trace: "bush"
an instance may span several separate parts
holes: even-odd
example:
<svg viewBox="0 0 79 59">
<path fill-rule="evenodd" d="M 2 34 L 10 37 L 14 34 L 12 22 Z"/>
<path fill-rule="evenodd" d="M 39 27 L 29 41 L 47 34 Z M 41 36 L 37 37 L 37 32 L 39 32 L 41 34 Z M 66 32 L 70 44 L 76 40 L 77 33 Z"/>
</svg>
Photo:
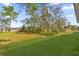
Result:
<svg viewBox="0 0 79 59">
<path fill-rule="evenodd" d="M 47 36 L 51 36 L 55 34 L 57 34 L 57 32 L 42 32 L 39 34 Z"/>
</svg>

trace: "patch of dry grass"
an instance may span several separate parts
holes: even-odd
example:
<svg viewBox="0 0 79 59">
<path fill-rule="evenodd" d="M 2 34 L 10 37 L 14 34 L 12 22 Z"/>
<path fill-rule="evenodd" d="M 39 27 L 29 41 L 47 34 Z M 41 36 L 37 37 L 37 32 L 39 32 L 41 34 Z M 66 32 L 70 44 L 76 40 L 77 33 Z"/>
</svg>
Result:
<svg viewBox="0 0 79 59">
<path fill-rule="evenodd" d="M 20 33 L 0 33 L 0 40 L 4 40 L 2 41 L 7 40 L 8 42 L 8 40 L 12 42 L 16 42 L 26 40 L 35 38 L 39 38 L 43 35 L 36 34 L 32 34 Z"/>
<path fill-rule="evenodd" d="M 16 42 L 27 40 L 34 39 L 42 38 L 46 38 L 46 36 L 37 34 L 32 34 L 20 33 L 8 32 L 4 32 L 6 33 L 0 33 L 0 44 L 6 44 Z M 72 34 L 72 32 L 68 33 L 70 32 L 67 32 L 63 33 L 55 34 L 53 37 L 64 35 L 68 34 Z"/>
</svg>

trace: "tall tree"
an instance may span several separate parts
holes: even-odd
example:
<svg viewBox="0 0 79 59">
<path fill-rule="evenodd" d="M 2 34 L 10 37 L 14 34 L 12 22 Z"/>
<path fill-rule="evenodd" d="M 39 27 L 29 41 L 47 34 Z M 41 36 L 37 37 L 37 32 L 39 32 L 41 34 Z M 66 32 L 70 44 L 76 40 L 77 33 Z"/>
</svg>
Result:
<svg viewBox="0 0 79 59">
<path fill-rule="evenodd" d="M 35 31 L 35 27 L 36 19 L 37 18 L 35 12 L 37 9 L 37 8 L 36 4 L 32 3 L 28 3 L 27 5 L 26 3 L 26 14 L 27 14 L 32 17 L 30 17 L 30 22 L 29 22 L 31 27 L 32 28 L 30 29 Z"/>
<path fill-rule="evenodd" d="M 64 16 L 61 5 L 48 4 L 46 3 L 47 4 L 43 3 L 44 4 L 21 4 L 22 6 L 25 5 L 26 7 L 25 11 L 26 9 L 26 15 L 30 15 L 29 21 L 28 22 L 27 20 L 28 24 L 33 31 L 34 28 L 34 31 L 37 26 L 40 30 L 41 28 L 41 31 L 46 32 L 52 32 L 54 29 L 54 31 L 58 31 L 58 32 L 62 30 L 60 29 L 63 29 L 65 25 L 65 19 L 66 21 L 65 17 L 62 16 Z M 37 23 L 38 23 L 38 24 L 37 25 Z"/>
<path fill-rule="evenodd" d="M 51 30 L 50 18 L 49 17 L 51 16 L 49 12 L 48 13 L 48 9 L 45 5 L 42 9 L 42 16 L 41 14 L 42 20 L 41 18 L 42 24 L 42 30 L 45 32 L 50 32 Z"/>
<path fill-rule="evenodd" d="M 3 9 L 4 12 L 2 12 L 3 16 L 8 17 L 9 22 L 8 20 L 9 27 L 8 31 L 10 31 L 11 25 L 11 21 L 14 20 L 14 22 L 16 18 L 18 14 L 18 13 L 14 11 L 14 7 L 12 6 L 4 6 Z"/>
<path fill-rule="evenodd" d="M 67 20 L 62 10 L 62 5 L 60 4 L 58 5 L 54 5 L 50 7 L 51 15 L 52 13 L 51 21 L 53 22 L 53 26 L 52 27 L 55 31 L 60 32 L 60 31 L 64 31 L 65 25 Z"/>
<path fill-rule="evenodd" d="M 2 28 L 2 33 L 3 31 L 7 31 L 7 29 L 9 27 L 7 27 L 9 20 L 10 19 L 2 15 L 2 13 L 0 13 L 0 24 Z"/>
</svg>

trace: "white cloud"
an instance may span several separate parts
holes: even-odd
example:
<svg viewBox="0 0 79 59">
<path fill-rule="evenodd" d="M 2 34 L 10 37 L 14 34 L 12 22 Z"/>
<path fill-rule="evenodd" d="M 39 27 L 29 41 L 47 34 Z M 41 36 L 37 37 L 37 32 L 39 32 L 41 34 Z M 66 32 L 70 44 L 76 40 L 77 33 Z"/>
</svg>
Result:
<svg viewBox="0 0 79 59">
<path fill-rule="evenodd" d="M 74 6 L 72 5 L 68 6 L 65 6 L 61 9 L 65 10 L 74 9 Z"/>
<path fill-rule="evenodd" d="M 66 15 L 69 17 L 73 17 L 73 15 Z"/>
<path fill-rule="evenodd" d="M 11 4 L 9 3 L 3 3 L 4 6 L 11 6 Z"/>
<path fill-rule="evenodd" d="M 69 19 L 74 18 L 74 15 L 67 15 L 65 16 Z"/>
<path fill-rule="evenodd" d="M 54 3 L 52 4 L 58 5 L 61 3 Z"/>
<path fill-rule="evenodd" d="M 51 3 L 48 5 L 52 6 L 55 5 L 59 5 L 61 3 Z"/>
</svg>

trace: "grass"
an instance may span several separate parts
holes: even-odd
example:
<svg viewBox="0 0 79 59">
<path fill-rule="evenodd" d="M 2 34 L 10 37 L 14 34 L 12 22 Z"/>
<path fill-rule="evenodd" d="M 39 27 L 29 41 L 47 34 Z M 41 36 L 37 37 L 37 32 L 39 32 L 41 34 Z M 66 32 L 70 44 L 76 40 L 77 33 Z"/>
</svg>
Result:
<svg viewBox="0 0 79 59">
<path fill-rule="evenodd" d="M 21 33 L 9 32 L 5 33 L 4 31 L 4 33 L 0 33 L 0 42 L 2 40 L 6 40 L 4 41 L 8 40 L 12 42 L 17 42 L 25 40 L 27 40 L 35 38 L 39 38 L 43 35 L 35 34 L 31 34 Z"/>
<path fill-rule="evenodd" d="M 43 38 L 34 39 L 33 41 L 33 39 L 27 40 L 26 40 L 19 42 L 11 44 L 10 44 L 2 49 L 4 51 L 3 54 L 3 55 L 7 55 L 12 56 L 10 55 L 15 56 L 74 56 L 72 55 L 77 56 L 78 55 L 79 57 L 79 33 L 76 32 L 74 33 L 62 35 L 54 36 Z"/>
</svg>

